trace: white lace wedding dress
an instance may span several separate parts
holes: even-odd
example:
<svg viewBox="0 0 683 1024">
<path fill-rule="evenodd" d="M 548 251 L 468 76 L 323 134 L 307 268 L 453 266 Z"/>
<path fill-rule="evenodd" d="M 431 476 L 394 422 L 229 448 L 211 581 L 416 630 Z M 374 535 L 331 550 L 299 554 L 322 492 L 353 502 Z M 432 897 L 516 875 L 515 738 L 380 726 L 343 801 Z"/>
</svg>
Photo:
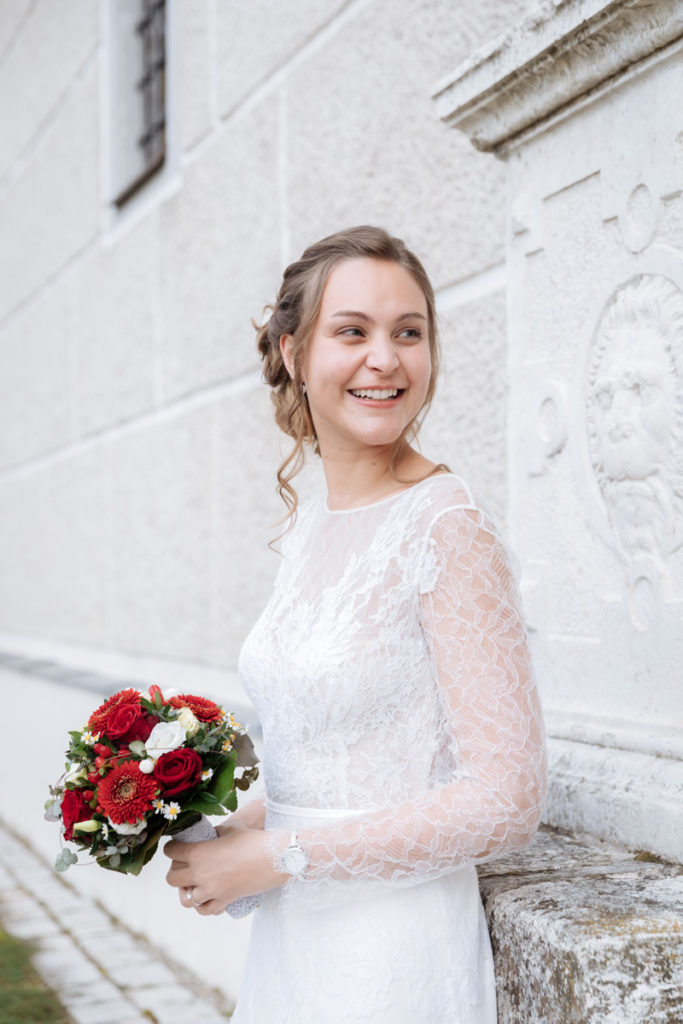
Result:
<svg viewBox="0 0 683 1024">
<path fill-rule="evenodd" d="M 272 856 L 287 845 L 293 829 L 310 858 L 304 877 L 267 893 L 254 918 L 246 971 L 233 1022 L 243 1024 L 496 1024 L 492 955 L 474 865 L 529 842 L 538 823 L 545 787 L 543 728 L 513 576 L 497 529 L 456 475 L 437 475 L 375 504 L 346 511 L 329 511 L 324 496 L 301 506 L 295 526 L 280 542 L 283 558 L 272 597 L 244 644 L 239 670 L 263 725 L 267 818 Z"/>
</svg>

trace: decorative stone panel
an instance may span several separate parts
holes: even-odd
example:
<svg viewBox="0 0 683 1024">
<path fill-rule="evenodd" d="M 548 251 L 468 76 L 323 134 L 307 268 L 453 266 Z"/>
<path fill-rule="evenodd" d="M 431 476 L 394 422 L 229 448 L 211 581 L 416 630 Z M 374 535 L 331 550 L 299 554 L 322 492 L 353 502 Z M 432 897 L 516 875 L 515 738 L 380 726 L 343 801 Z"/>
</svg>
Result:
<svg viewBox="0 0 683 1024">
<path fill-rule="evenodd" d="M 508 36 L 476 54 L 436 94 L 441 118 L 466 132 L 477 148 L 495 150 L 507 165 L 508 214 L 509 450 L 509 522 L 511 538 L 522 565 L 522 588 L 550 737 L 551 784 L 547 820 L 683 861 L 683 693 L 680 680 L 683 652 L 683 109 L 677 100 L 683 79 L 683 6 L 671 0 L 555 0 Z"/>
</svg>

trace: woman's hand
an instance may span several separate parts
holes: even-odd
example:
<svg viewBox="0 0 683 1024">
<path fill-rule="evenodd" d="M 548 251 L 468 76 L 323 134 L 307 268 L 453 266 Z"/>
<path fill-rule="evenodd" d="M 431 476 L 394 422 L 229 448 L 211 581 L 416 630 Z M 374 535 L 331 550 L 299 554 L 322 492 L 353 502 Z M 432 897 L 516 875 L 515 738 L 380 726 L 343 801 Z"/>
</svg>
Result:
<svg viewBox="0 0 683 1024">
<path fill-rule="evenodd" d="M 230 815 L 222 824 L 215 827 L 219 836 L 229 834 L 237 828 L 263 829 L 265 825 L 265 802 L 261 799 L 255 799 L 240 807 L 239 810 Z"/>
<path fill-rule="evenodd" d="M 185 843 L 174 839 L 167 843 L 163 851 L 173 862 L 167 874 L 167 882 L 180 890 L 179 895 L 183 906 L 196 909 L 201 915 L 216 915 L 222 913 L 227 905 L 238 898 L 259 893 L 284 884 L 289 878 L 288 873 L 276 871 L 269 856 L 265 852 L 266 833 L 261 829 L 252 829 L 238 823 L 224 826 L 226 832 L 215 839 L 197 843 Z"/>
</svg>

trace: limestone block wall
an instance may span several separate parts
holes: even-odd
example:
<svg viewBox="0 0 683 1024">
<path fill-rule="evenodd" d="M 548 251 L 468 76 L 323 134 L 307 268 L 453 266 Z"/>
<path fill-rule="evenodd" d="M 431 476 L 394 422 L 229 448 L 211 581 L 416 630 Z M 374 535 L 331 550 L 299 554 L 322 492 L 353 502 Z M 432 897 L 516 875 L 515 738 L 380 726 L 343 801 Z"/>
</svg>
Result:
<svg viewBox="0 0 683 1024">
<path fill-rule="evenodd" d="M 242 5 L 204 0 L 169 2 L 169 162 L 162 175 L 117 216 L 111 207 L 107 0 L 15 0 L 0 11 L 0 645 L 29 650 L 40 643 L 87 652 L 122 652 L 172 662 L 233 668 L 241 641 L 266 597 L 278 560 L 265 546 L 282 511 L 272 485 L 280 448 L 258 373 L 250 321 L 274 294 L 283 266 L 309 242 L 345 225 L 378 222 L 403 236 L 421 254 L 438 288 L 445 356 L 443 384 L 425 435 L 425 450 L 464 474 L 502 517 L 506 506 L 506 370 L 503 169 L 439 124 L 429 99 L 433 83 L 484 39 L 517 22 L 525 5 L 521 0 L 350 0 L 262 0 Z M 303 489 L 318 485 L 314 470 Z"/>
</svg>

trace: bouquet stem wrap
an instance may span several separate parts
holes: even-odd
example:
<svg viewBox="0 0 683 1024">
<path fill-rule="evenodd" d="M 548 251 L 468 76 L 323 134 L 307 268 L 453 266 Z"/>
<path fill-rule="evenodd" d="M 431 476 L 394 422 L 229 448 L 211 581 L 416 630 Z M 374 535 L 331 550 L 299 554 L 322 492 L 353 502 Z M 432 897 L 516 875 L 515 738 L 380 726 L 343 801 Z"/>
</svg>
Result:
<svg viewBox="0 0 683 1024">
<path fill-rule="evenodd" d="M 206 841 L 217 837 L 217 832 L 207 817 L 203 815 L 199 821 L 174 835 L 173 838 L 183 842 L 192 843 Z M 225 908 L 225 912 L 235 919 L 240 919 L 245 917 L 260 906 L 261 899 L 259 895 L 252 895 L 236 899 Z"/>
</svg>

